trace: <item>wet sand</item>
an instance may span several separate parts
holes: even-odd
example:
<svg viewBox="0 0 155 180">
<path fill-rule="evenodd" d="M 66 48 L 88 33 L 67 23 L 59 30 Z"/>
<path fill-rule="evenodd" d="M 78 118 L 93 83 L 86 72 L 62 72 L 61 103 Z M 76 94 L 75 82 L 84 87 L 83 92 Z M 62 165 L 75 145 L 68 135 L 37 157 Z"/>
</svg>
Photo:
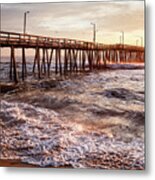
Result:
<svg viewBox="0 0 155 180">
<path fill-rule="evenodd" d="M 44 168 L 40 166 L 39 166 L 26 163 L 21 162 L 20 158 L 19 160 L 9 160 L 11 159 L 2 160 L 1 158 L 0 163 L 0 167 L 14 167 L 29 168 Z M 65 168 L 63 169 L 68 168 L 74 168 L 70 166 L 64 166 L 60 167 L 62 166 L 58 167 L 59 168 Z M 52 167 L 50 166 L 47 168 L 54 168 L 56 167 Z"/>
<path fill-rule="evenodd" d="M 2 160 L 1 158 L 0 163 L 0 167 L 32 167 L 30 168 L 34 167 L 38 167 L 37 166 L 31 165 L 32 164 L 22 163 L 21 160 L 8 160 L 10 159 L 6 160 Z"/>
</svg>

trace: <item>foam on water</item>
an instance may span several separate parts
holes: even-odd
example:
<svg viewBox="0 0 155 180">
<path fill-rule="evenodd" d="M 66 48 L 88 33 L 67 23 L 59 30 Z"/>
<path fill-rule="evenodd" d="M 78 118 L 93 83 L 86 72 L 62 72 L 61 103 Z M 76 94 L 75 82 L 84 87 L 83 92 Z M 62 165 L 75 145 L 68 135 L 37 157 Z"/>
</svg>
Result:
<svg viewBox="0 0 155 180">
<path fill-rule="evenodd" d="M 0 159 L 17 159 L 30 164 L 38 165 L 43 167 L 50 166 L 56 167 L 67 166 L 83 168 L 90 167 L 109 169 L 113 169 L 117 168 L 122 169 L 144 169 L 144 143 L 141 139 L 135 138 L 130 142 L 126 143 L 122 141 L 119 141 L 109 137 L 105 134 L 94 130 L 86 131 L 81 123 L 73 121 L 68 123 L 65 118 L 53 110 L 36 107 L 26 103 L 8 102 L 2 99 L 1 103 L 0 122 L 1 133 L 0 136 L 1 140 L 0 147 L 1 150 Z"/>
</svg>

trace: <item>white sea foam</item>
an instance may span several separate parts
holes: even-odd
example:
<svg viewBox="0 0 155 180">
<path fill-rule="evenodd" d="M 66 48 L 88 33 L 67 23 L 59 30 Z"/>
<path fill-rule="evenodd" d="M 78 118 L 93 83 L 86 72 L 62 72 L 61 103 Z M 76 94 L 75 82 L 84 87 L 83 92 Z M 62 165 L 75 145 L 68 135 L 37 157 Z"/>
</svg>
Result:
<svg viewBox="0 0 155 180">
<path fill-rule="evenodd" d="M 75 122 L 71 123 L 72 122 L 67 123 L 65 118 L 55 111 L 43 108 L 36 107 L 32 105 L 24 103 L 13 102 L 9 102 L 2 100 L 1 102 L 0 123 L 2 130 L 0 135 L 1 139 L 0 147 L 1 149 L 1 159 L 19 159 L 24 162 L 36 165 L 43 166 L 54 166 L 52 167 L 69 166 L 83 168 L 89 167 L 110 168 L 115 168 L 111 165 L 107 165 L 108 158 L 112 163 L 112 158 L 114 162 L 122 162 L 119 168 L 126 169 L 126 164 L 128 164 L 128 168 L 131 169 L 144 166 L 144 144 L 142 140 L 137 138 L 128 143 L 110 138 L 101 132 L 96 135 L 96 131 L 88 131 L 86 132 L 80 124 Z M 125 163 L 130 160 L 131 162 Z M 110 153 L 114 153 L 111 156 Z"/>
</svg>

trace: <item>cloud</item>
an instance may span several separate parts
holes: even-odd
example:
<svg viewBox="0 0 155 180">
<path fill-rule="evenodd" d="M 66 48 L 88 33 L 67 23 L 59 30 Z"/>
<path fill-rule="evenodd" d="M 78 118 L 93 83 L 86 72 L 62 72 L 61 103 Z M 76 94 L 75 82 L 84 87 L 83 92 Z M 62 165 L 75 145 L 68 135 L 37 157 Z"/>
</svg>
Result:
<svg viewBox="0 0 155 180">
<path fill-rule="evenodd" d="M 77 37 L 81 39 L 85 38 L 90 39 L 90 36 L 92 36 L 92 27 L 89 22 L 93 22 L 97 24 L 98 34 L 101 34 L 101 32 L 117 32 L 122 30 L 128 33 L 144 31 L 144 1 L 111 1 L 109 2 L 85 2 L 63 3 L 37 3 L 27 4 L 23 3 L 19 4 L 2 4 L 2 9 L 1 26 L 2 30 L 22 32 L 23 28 L 23 15 L 25 11 L 29 10 L 31 14 L 28 14 L 27 23 L 27 30 L 29 33 L 38 34 L 49 35 L 53 32 L 57 32 L 57 35 L 60 34 L 63 36 L 75 38 Z"/>
</svg>

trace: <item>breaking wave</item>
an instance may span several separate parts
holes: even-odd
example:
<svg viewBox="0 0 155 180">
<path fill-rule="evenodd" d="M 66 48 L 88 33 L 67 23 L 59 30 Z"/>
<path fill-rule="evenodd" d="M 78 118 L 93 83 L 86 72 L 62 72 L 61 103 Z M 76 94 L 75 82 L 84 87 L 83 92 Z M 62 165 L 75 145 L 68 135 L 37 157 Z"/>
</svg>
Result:
<svg viewBox="0 0 155 180">
<path fill-rule="evenodd" d="M 84 124 L 74 121 L 68 121 L 56 111 L 24 103 L 14 102 L 8 102 L 2 99 L 1 103 L 0 122 L 0 129 L 1 127 L 0 135 L 1 141 L 0 145 L 1 153 L 1 159 L 15 159 L 20 160 L 23 162 L 44 167 L 50 166 L 57 167 L 90 168 L 119 169 L 144 169 L 144 142 L 139 138 L 135 138 L 129 142 L 125 142 L 117 140 L 106 135 L 106 134 L 96 130 L 88 130 L 82 125 Z"/>
</svg>

